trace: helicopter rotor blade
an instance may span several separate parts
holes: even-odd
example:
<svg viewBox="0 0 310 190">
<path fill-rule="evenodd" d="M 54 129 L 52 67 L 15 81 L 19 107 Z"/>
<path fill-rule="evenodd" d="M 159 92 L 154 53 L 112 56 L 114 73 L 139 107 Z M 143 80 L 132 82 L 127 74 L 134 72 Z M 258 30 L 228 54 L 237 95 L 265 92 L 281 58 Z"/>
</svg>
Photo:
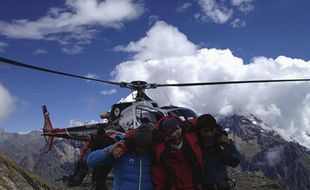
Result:
<svg viewBox="0 0 310 190">
<path fill-rule="evenodd" d="M 4 63 L 21 67 L 30 69 L 35 70 L 51 73 L 61 75 L 70 77 L 83 79 L 88 80 L 105 83 L 115 85 L 122 87 L 126 87 L 127 83 L 125 82 L 120 82 L 104 80 L 93 78 L 87 77 L 65 72 L 48 69 L 31 65 L 26 64 L 16 61 L 0 57 L 0 62 Z"/>
<path fill-rule="evenodd" d="M 152 88 L 163 87 L 177 87 L 194 86 L 213 85 L 218 85 L 237 84 L 241 84 L 260 83 L 273 83 L 292 82 L 301 82 L 310 81 L 310 79 L 306 79 L 302 78 L 304 79 L 282 79 L 264 80 L 251 80 L 233 81 L 226 81 L 210 82 L 206 82 L 188 83 L 183 83 L 165 84 L 153 84 L 154 87 Z"/>
<path fill-rule="evenodd" d="M 216 85 L 220 85 L 239 84 L 262 83 L 271 83 L 294 82 L 301 82 L 310 81 L 310 79 L 305 78 L 295 79 L 283 79 L 261 80 L 252 80 L 230 81 L 225 81 L 205 82 L 183 83 L 166 84 L 148 83 L 143 81 L 121 82 L 112 81 L 93 78 L 78 75 L 49 69 L 44 68 L 26 64 L 12 60 L 6 58 L 0 57 L 0 62 L 8 64 L 35 70 L 51 73 L 70 77 L 83 79 L 88 80 L 105 83 L 119 86 L 125 88 L 127 88 L 140 91 L 146 89 L 153 89 L 159 87 L 180 87 L 193 86 Z"/>
</svg>

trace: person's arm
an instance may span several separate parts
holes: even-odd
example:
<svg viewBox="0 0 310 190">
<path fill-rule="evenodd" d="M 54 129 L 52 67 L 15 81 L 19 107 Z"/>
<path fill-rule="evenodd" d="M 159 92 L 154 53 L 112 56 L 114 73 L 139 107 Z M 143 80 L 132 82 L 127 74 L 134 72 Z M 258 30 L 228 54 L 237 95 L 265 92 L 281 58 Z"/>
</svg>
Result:
<svg viewBox="0 0 310 190">
<path fill-rule="evenodd" d="M 237 167 L 240 163 L 240 154 L 235 145 L 233 141 L 230 138 L 230 141 L 228 145 L 231 153 L 231 158 L 228 164 L 229 166 L 233 167 Z"/>
<path fill-rule="evenodd" d="M 232 167 L 235 167 L 239 165 L 240 161 L 240 155 L 234 143 L 231 139 L 228 139 L 228 137 L 227 133 L 221 135 L 220 139 L 218 139 L 218 146 L 217 146 L 219 157 L 221 160 L 223 162 L 228 165 Z"/>
<path fill-rule="evenodd" d="M 123 141 L 119 141 L 121 142 L 114 143 L 114 144 L 107 147 L 106 148 L 95 151 L 89 154 L 87 159 L 87 163 L 90 168 L 94 168 L 95 166 L 105 164 L 109 164 L 111 163 L 120 157 L 126 152 L 127 152 L 127 148 Z"/>
<path fill-rule="evenodd" d="M 107 147 L 106 148 L 95 151 L 90 153 L 87 157 L 87 163 L 88 167 L 93 168 L 97 166 L 102 164 L 106 164 L 110 163 L 114 161 L 114 159 L 111 153 L 114 148 L 114 145 L 111 145 Z"/>
</svg>

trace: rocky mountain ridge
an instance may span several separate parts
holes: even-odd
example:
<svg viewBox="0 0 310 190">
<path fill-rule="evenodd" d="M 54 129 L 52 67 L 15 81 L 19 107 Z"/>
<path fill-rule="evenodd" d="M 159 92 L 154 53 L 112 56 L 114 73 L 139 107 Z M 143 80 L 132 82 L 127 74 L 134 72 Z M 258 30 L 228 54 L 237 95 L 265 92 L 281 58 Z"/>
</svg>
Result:
<svg viewBox="0 0 310 190">
<path fill-rule="evenodd" d="M 278 134 L 274 131 L 263 128 L 266 125 L 261 121 L 253 116 L 247 117 L 234 115 L 230 117 L 220 118 L 220 124 L 230 133 L 230 137 L 235 141 L 236 145 L 242 156 L 241 165 L 242 171 L 262 172 L 266 176 L 272 179 L 279 180 L 284 190 L 285 189 L 290 189 L 307 190 L 310 186 L 310 157 L 309 150 L 295 142 L 289 142 L 285 140 Z"/>
<path fill-rule="evenodd" d="M 229 132 L 230 136 L 235 142 L 242 156 L 241 164 L 239 168 L 232 170 L 231 175 L 236 178 L 239 189 L 278 189 L 280 184 L 282 189 L 295 189 L 306 190 L 310 185 L 310 154 L 308 149 L 294 142 L 288 142 L 275 132 L 262 127 L 265 126 L 263 122 L 253 116 L 246 117 L 234 115 L 229 117 L 217 117 L 220 124 Z M 26 134 L 8 133 L 0 130 L 0 152 L 4 153 L 14 160 L 23 167 L 35 172 L 44 178 L 59 186 L 63 185 L 60 183 L 55 183 L 54 180 L 70 173 L 78 156 L 78 149 L 82 144 L 76 141 L 61 140 L 56 140 L 52 151 L 46 153 L 45 141 L 39 132 L 31 132 Z"/>
</svg>

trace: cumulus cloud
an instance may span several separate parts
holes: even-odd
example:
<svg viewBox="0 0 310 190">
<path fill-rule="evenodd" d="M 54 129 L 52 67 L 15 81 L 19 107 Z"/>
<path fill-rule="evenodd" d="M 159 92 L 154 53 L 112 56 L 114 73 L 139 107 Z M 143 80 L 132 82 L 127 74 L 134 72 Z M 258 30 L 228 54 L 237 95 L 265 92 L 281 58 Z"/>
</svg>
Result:
<svg viewBox="0 0 310 190">
<path fill-rule="evenodd" d="M 95 36 L 97 26 L 102 27 L 118 28 L 122 27 L 124 22 L 130 21 L 140 16 L 144 12 L 143 7 L 140 3 L 136 3 L 132 0 L 107 0 L 103 1 L 91 0 L 66 0 L 64 8 L 57 7 L 51 8 L 46 15 L 41 17 L 36 20 L 27 20 L 25 19 L 15 20 L 11 22 L 0 21 L 0 34 L 11 38 L 22 39 L 29 39 L 52 40 L 57 41 L 63 45 L 75 41 L 78 43 L 86 44 Z M 70 52 L 77 52 L 76 48 L 75 50 Z M 69 50 L 64 49 L 65 52 Z"/>
<path fill-rule="evenodd" d="M 254 0 L 230 0 L 229 2 L 220 0 L 198 0 L 197 2 L 201 9 L 201 11 L 195 14 L 195 18 L 200 20 L 214 22 L 219 24 L 223 24 L 229 22 L 233 17 L 235 11 L 238 11 L 243 13 L 247 13 L 253 10 L 254 8 Z M 243 21 L 240 23 L 239 21 L 239 27 L 241 23 L 246 23 Z M 236 22 L 236 18 L 235 20 L 232 22 Z"/>
<path fill-rule="evenodd" d="M 281 160 L 284 156 L 284 146 L 280 145 L 282 146 L 279 146 L 271 148 L 265 152 L 265 159 L 266 163 L 270 166 L 275 166 L 281 162 Z"/>
<path fill-rule="evenodd" d="M 143 60 L 161 58 L 175 57 L 185 55 L 190 55 L 195 53 L 196 49 L 196 45 L 189 41 L 186 36 L 182 33 L 175 27 L 171 26 L 166 23 L 162 21 L 157 21 L 151 29 L 147 33 L 145 37 L 136 42 L 131 42 L 126 46 L 119 46 L 115 47 L 115 51 L 121 51 L 135 53 L 134 58 Z"/>
<path fill-rule="evenodd" d="M 104 95 L 112 95 L 116 93 L 118 91 L 116 89 L 112 89 L 110 90 L 105 90 L 101 91 L 101 94 Z"/>
<path fill-rule="evenodd" d="M 4 52 L 4 49 L 9 45 L 7 43 L 3 42 L 0 41 L 0 52 Z"/>
<path fill-rule="evenodd" d="M 147 32 L 146 36 L 135 42 L 130 42 L 125 48 L 131 47 L 134 53 L 133 59 L 120 63 L 112 72 L 115 80 L 122 81 L 144 80 L 149 82 L 166 83 L 200 82 L 205 81 L 248 80 L 263 79 L 308 78 L 310 73 L 310 61 L 280 56 L 274 59 L 265 57 L 254 57 L 250 63 L 245 64 L 243 60 L 235 55 L 228 49 L 211 49 L 203 48 L 199 49 L 178 30 L 175 27 L 163 22 L 158 22 Z M 213 86 L 207 86 L 180 88 L 161 88 L 147 91 L 149 95 L 163 105 L 170 104 L 164 94 L 167 93 L 172 103 L 178 105 L 192 107 L 197 113 L 232 114 L 238 114 L 247 115 L 251 113 L 262 119 L 270 128 L 275 130 L 288 139 L 292 137 L 297 141 L 302 144 L 310 147 L 310 139 L 309 135 L 310 127 L 309 123 L 310 103 L 310 82 L 300 82 L 298 83 L 258 84 L 248 84 Z M 177 46 L 162 46 L 160 40 L 150 40 L 159 38 L 157 36 L 168 36 L 175 39 L 166 39 L 173 43 L 178 41 Z M 152 30 L 159 26 L 164 26 L 164 30 Z M 183 40 L 178 40 L 181 35 Z M 171 35 L 171 31 L 174 31 L 174 35 Z M 149 47 L 163 47 L 161 48 L 151 48 Z M 175 53 L 175 47 L 179 50 Z M 167 52 L 171 53 L 167 57 Z"/>
<path fill-rule="evenodd" d="M 11 113 L 15 110 L 16 105 L 16 100 L 5 87 L 0 84 L 0 123 L 2 122 L 9 117 Z"/>
</svg>

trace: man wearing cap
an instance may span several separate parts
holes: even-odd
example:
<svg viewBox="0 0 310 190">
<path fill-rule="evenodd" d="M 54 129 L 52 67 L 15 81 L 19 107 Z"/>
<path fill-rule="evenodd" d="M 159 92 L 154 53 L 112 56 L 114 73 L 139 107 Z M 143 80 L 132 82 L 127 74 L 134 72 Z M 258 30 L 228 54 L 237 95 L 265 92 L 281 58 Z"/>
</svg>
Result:
<svg viewBox="0 0 310 190">
<path fill-rule="evenodd" d="M 211 114 L 205 114 L 198 117 L 196 127 L 197 125 L 197 131 L 199 143 L 201 148 L 204 160 L 204 168 L 202 176 L 202 184 L 204 190 L 229 190 L 230 188 L 228 181 L 227 171 L 226 166 L 236 167 L 240 162 L 240 156 L 238 151 L 232 140 L 228 138 L 228 134 L 224 131 L 220 125 L 218 125 L 216 120 Z"/>
<path fill-rule="evenodd" d="M 102 164 L 111 163 L 113 167 L 114 179 L 113 186 L 113 190 L 153 190 L 151 175 L 151 153 L 150 149 L 152 141 L 152 130 L 153 126 L 150 124 L 143 124 L 136 129 L 125 135 L 124 141 L 118 142 L 106 148 L 90 153 L 87 160 L 88 166 L 92 168 L 98 165 Z"/>
<path fill-rule="evenodd" d="M 193 190 L 200 189 L 200 180 L 202 164 L 202 154 L 199 146 L 197 141 L 196 134 L 192 132 L 185 132 L 184 127 L 184 123 L 177 117 L 168 116 L 170 117 L 165 117 L 158 122 L 155 131 L 161 132 L 162 137 L 161 141 L 157 142 L 153 145 L 153 149 L 155 157 L 155 160 L 152 167 L 152 174 L 154 189 L 159 190 Z"/>
</svg>

